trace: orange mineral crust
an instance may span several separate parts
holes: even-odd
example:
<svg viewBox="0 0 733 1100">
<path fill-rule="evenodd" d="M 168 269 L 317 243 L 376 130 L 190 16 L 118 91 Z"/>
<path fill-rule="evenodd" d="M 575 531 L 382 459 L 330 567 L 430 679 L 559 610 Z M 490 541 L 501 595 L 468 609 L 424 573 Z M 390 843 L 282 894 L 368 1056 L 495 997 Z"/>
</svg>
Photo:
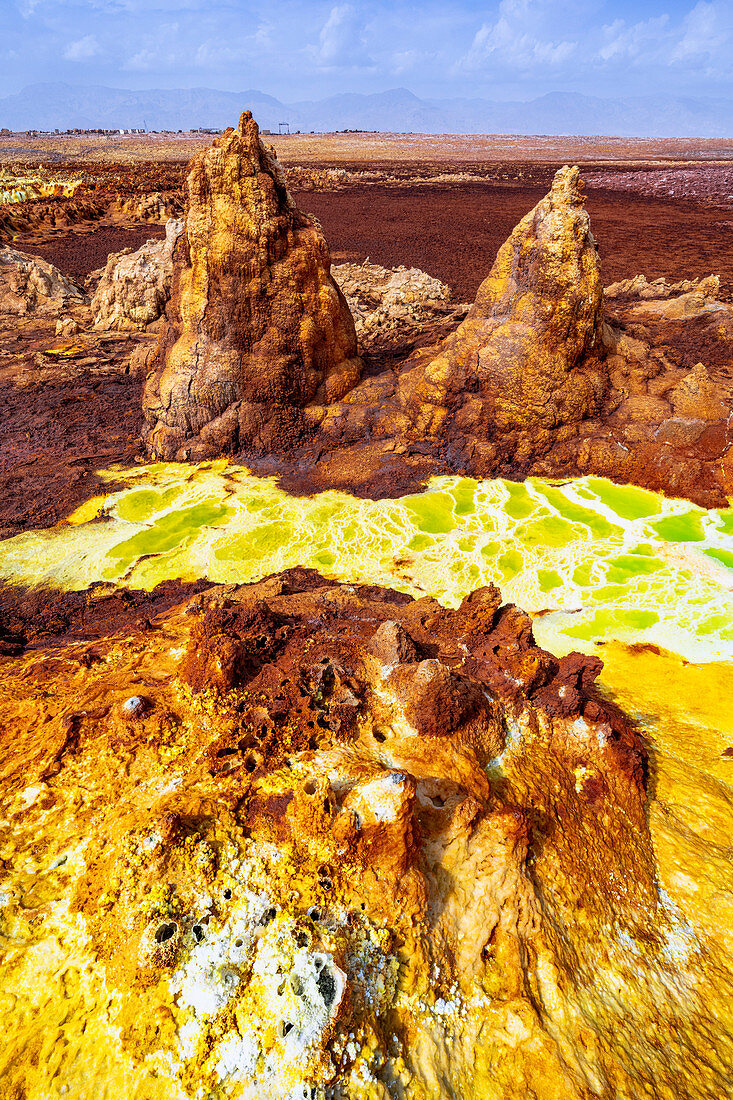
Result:
<svg viewBox="0 0 733 1100">
<path fill-rule="evenodd" d="M 473 592 L 455 611 L 378 587 L 340 585 L 298 568 L 251 585 L 208 588 L 154 614 L 132 593 L 111 630 L 94 632 L 95 601 L 103 623 L 104 589 L 76 617 L 66 605 L 58 626 L 32 638 L 29 605 L 19 601 L 2 660 L 3 859 L 0 1001 L 5 1019 L 1 1072 L 7 1097 L 118 1095 L 137 1098 L 339 1097 L 470 1098 L 708 1097 L 725 1095 L 733 1047 L 730 1013 L 732 983 L 723 942 L 695 927 L 661 887 L 648 816 L 654 772 L 641 731 L 593 687 L 602 663 L 574 653 L 559 661 L 535 645 L 529 618 L 490 587 Z"/>
</svg>

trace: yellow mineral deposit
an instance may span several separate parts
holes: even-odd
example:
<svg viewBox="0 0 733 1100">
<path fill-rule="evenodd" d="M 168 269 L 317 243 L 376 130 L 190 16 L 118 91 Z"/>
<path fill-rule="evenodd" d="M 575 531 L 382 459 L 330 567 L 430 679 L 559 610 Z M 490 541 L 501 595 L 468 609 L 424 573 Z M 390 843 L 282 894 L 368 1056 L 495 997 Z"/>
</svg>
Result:
<svg viewBox="0 0 733 1100">
<path fill-rule="evenodd" d="M 299 743 L 296 724 L 282 726 L 266 767 L 259 740 L 243 731 L 242 714 L 258 715 L 259 700 L 191 690 L 181 669 L 204 642 L 191 640 L 204 605 L 184 607 L 137 635 L 76 642 L 6 660 L 0 703 L 13 750 L 3 759 L 4 818 L 0 991 L 4 1028 L 13 1034 L 0 1074 L 12 1099 L 114 1097 L 144 1100 L 242 1100 L 317 1097 L 490 1100 L 710 1100 L 730 1094 L 733 1036 L 733 725 L 728 698 L 733 668 L 733 515 L 589 477 L 562 484 L 435 478 L 425 493 L 373 502 L 333 492 L 297 499 L 234 464 L 216 462 L 189 468 L 164 464 L 107 473 L 110 488 L 53 529 L 21 535 L 4 543 L 3 578 L 82 590 L 95 580 L 147 589 L 169 577 L 243 583 L 301 563 L 342 581 L 381 584 L 456 607 L 466 594 L 490 582 L 532 613 L 538 640 L 559 655 L 580 648 L 603 659 L 602 691 L 637 721 L 649 750 L 648 803 L 638 802 L 632 773 L 617 764 L 611 732 L 580 718 L 547 719 L 524 702 L 491 713 L 485 765 L 462 740 L 418 738 L 385 663 L 366 657 L 361 675 L 374 702 L 353 736 L 320 748 Z M 293 622 L 281 589 L 264 580 L 251 598 L 252 613 Z M 350 589 L 334 589 L 308 603 L 309 616 L 348 603 Z M 239 597 L 233 588 L 217 613 L 230 614 Z M 342 708 L 354 692 L 342 683 Z"/>
<path fill-rule="evenodd" d="M 71 198 L 83 183 L 83 179 L 61 180 L 56 180 L 43 175 L 8 176 L 4 173 L 0 173 L 0 204 L 12 204 L 45 198 Z"/>
<path fill-rule="evenodd" d="M 162 463 L 127 471 L 107 471 L 103 476 L 113 484 L 109 494 L 89 501 L 55 528 L 19 535 L 4 542 L 0 576 L 10 581 L 81 590 L 96 580 L 150 590 L 163 580 L 207 578 L 218 583 L 243 583 L 300 564 L 342 581 L 383 584 L 417 596 L 427 593 L 452 607 L 481 584 L 496 583 L 506 599 L 537 615 L 536 635 L 549 650 L 587 649 L 595 640 L 610 638 L 661 645 L 693 661 L 733 657 L 733 512 L 707 510 L 685 502 L 591 476 L 555 484 L 535 478 L 522 483 L 450 477 L 432 478 L 428 491 L 392 500 L 369 501 L 333 491 L 297 498 L 282 491 L 273 480 L 254 477 L 246 469 L 224 460 L 187 467 Z"/>
</svg>

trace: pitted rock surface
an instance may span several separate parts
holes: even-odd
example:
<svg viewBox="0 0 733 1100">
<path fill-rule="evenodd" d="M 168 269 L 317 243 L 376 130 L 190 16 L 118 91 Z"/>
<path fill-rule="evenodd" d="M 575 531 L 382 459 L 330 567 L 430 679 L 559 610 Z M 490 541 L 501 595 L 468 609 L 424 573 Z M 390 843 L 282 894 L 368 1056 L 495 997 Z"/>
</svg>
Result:
<svg viewBox="0 0 733 1100">
<path fill-rule="evenodd" d="M 594 1095 L 678 1097 L 681 1079 L 690 1100 L 724 1094 L 733 1043 L 726 1011 L 733 979 L 714 943 L 712 959 L 660 890 L 648 816 L 648 760 L 641 733 L 592 687 L 601 662 L 575 653 L 559 661 L 535 645 L 530 620 L 490 586 L 475 592 L 455 610 L 379 587 L 340 585 L 298 568 L 250 585 L 211 587 L 170 606 L 175 593 L 46 594 L 42 625 L 28 599 L 5 599 L 4 620 L 14 633 L 3 659 L 3 814 L 11 823 L 0 871 L 5 936 L 0 992 L 14 998 L 8 1074 L 14 1094 L 51 1088 L 51 1075 L 82 1073 L 112 1089 L 129 1080 L 132 1094 L 167 1100 L 210 1093 L 232 1100 L 258 1095 L 286 1100 L 318 1090 L 357 1100 L 370 1080 L 378 1097 L 526 1100 L 528 1080 L 537 1096 L 578 1100 Z M 24 1049 L 40 1028 L 55 1057 L 35 1063 Z"/>
</svg>

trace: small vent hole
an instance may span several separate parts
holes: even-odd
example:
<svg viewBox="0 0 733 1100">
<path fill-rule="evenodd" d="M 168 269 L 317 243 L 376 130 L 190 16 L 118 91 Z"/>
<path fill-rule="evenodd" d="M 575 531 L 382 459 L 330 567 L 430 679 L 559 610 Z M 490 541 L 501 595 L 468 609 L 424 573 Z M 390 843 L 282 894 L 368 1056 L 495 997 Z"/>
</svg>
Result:
<svg viewBox="0 0 733 1100">
<path fill-rule="evenodd" d="M 156 943 L 161 944 L 168 941 L 175 935 L 178 930 L 177 926 L 173 921 L 162 925 L 155 931 L 155 939 Z"/>
</svg>

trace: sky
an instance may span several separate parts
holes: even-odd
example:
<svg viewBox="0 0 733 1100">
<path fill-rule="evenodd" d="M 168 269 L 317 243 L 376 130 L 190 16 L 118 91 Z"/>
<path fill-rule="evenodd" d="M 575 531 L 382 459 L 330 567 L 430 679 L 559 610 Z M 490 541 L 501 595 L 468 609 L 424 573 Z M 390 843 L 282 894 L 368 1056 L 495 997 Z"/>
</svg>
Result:
<svg viewBox="0 0 733 1100">
<path fill-rule="evenodd" d="M 378 92 L 401 86 L 428 99 L 464 98 L 529 99 L 555 90 L 616 97 L 646 95 L 733 96 L 733 0 L 498 0 L 494 3 L 461 0 L 308 2 L 295 0 L 0 0 L 0 96 L 16 93 L 26 84 L 49 81 L 136 89 L 203 87 L 232 91 L 256 89 L 289 103 L 348 92 Z"/>
</svg>

